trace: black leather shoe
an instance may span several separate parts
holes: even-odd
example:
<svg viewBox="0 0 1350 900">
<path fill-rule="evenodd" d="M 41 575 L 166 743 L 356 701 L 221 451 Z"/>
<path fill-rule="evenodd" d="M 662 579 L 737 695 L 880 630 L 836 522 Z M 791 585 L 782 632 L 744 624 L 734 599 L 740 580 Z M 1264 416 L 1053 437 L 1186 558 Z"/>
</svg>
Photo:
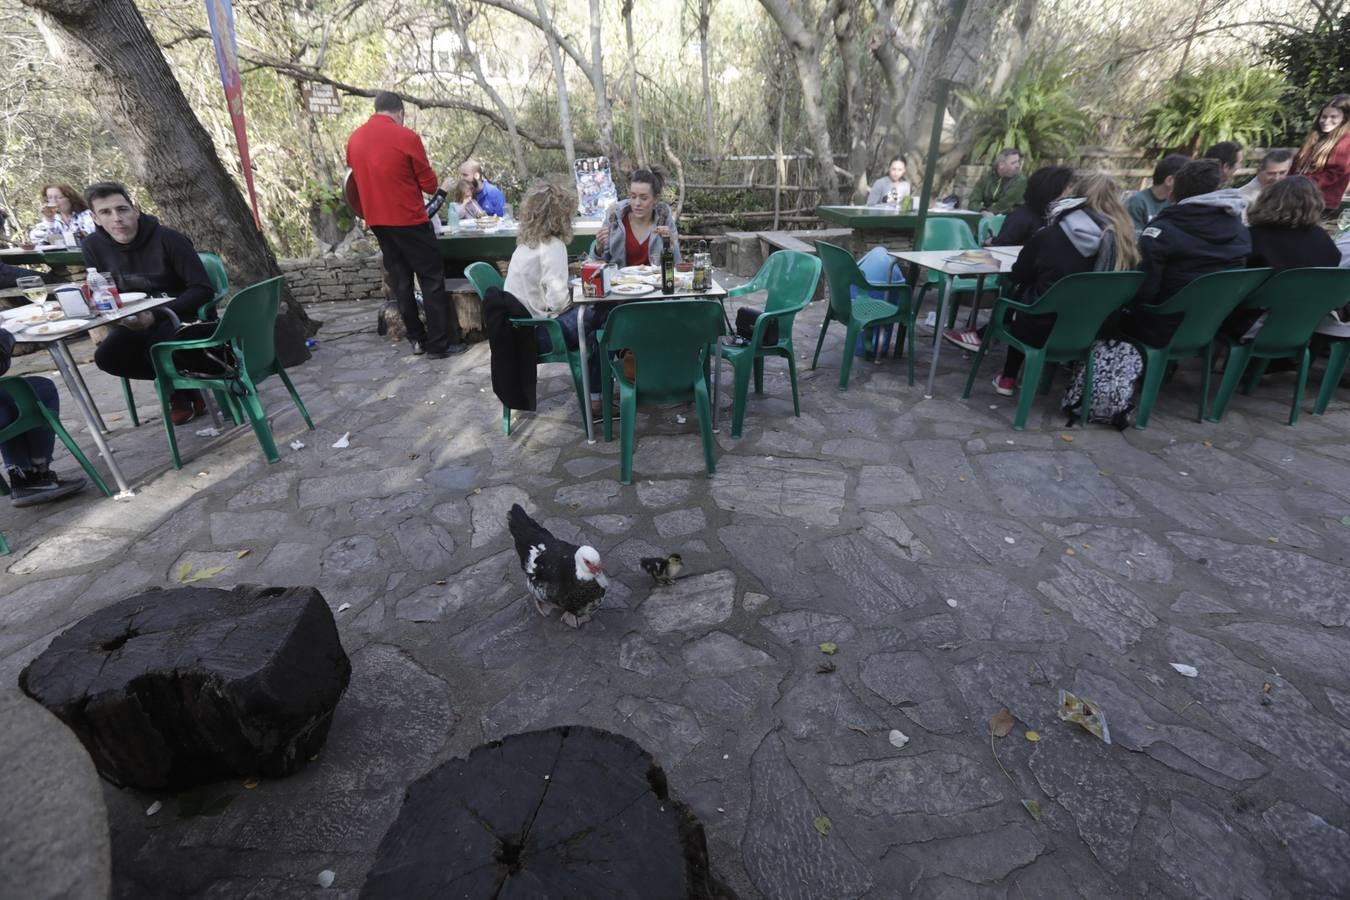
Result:
<svg viewBox="0 0 1350 900">
<path fill-rule="evenodd" d="M 422 342 L 413 340 L 412 342 L 412 353 L 415 355 L 424 355 L 426 352 L 425 348 Z"/>
<path fill-rule="evenodd" d="M 437 360 L 449 358 L 450 356 L 460 354 L 464 352 L 468 349 L 468 345 L 463 343 L 455 343 L 450 345 L 443 351 L 427 353 L 428 358 Z"/>
</svg>

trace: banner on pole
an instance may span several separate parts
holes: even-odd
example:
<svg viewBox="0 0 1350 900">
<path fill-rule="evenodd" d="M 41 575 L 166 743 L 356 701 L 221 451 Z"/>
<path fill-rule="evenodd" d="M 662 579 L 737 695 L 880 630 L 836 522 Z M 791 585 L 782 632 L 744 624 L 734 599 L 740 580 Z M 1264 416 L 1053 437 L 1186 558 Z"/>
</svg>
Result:
<svg viewBox="0 0 1350 900">
<path fill-rule="evenodd" d="M 218 66 L 236 140 L 243 174 L 256 226 L 261 232 L 261 227 L 248 144 L 242 89 L 237 56 L 236 35 L 231 0 L 206 0 L 206 8 Z"/>
</svg>

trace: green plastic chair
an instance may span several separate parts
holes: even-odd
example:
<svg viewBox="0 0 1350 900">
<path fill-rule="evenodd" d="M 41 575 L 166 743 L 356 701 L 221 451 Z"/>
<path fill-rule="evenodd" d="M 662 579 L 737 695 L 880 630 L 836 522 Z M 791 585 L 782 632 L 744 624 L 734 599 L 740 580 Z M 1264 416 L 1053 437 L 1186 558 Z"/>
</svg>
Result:
<svg viewBox="0 0 1350 900">
<path fill-rule="evenodd" d="M 1013 428 L 1022 431 L 1047 362 L 1054 364 L 1081 361 L 1085 362 L 1081 420 L 1086 425 L 1092 402 L 1092 348 L 1097 335 L 1108 316 L 1124 305 L 1134 296 L 1145 277 L 1142 272 L 1093 272 L 1070 275 L 1059 280 L 1034 304 L 1021 303 L 1007 298 L 1000 298 L 995 305 L 986 334 L 974 358 L 962 397 L 969 397 L 982 360 L 995 341 L 1020 349 L 1026 356 Z M 1003 319 L 1008 311 L 1039 315 L 1054 314 L 1057 319 L 1043 347 L 1033 347 L 1007 332 Z"/>
<path fill-rule="evenodd" d="M 1138 307 L 1152 315 L 1179 315 L 1184 316 L 1166 347 L 1155 347 L 1138 340 L 1131 341 L 1145 361 L 1135 428 L 1142 430 L 1146 427 L 1170 361 L 1201 356 L 1203 361 L 1197 422 L 1203 421 L 1207 409 L 1214 341 L 1221 323 L 1248 295 L 1270 276 L 1270 268 L 1215 272 L 1195 279 L 1162 304 Z"/>
<path fill-rule="evenodd" d="M 981 217 L 978 226 L 977 240 L 981 247 L 998 235 L 1006 218 L 1006 214 L 997 214 Z"/>
<path fill-rule="evenodd" d="M 543 327 L 549 335 L 551 349 L 547 354 L 538 354 L 537 363 L 563 363 L 569 365 L 582 419 L 582 425 L 584 430 L 589 409 L 582 386 L 580 360 L 579 355 L 567 347 L 561 327 L 556 318 L 514 318 L 510 320 L 514 327 Z M 471 282 L 482 303 L 488 289 L 492 287 L 502 288 L 505 282 L 497 269 L 489 263 L 480 261 L 471 264 L 465 268 L 465 276 Z M 502 411 L 504 435 L 510 436 L 511 431 L 511 409 L 503 404 Z"/>
<path fill-rule="evenodd" d="M 909 384 L 914 384 L 915 323 L 917 308 L 910 286 L 902 282 L 872 282 L 867 280 L 847 250 L 823 241 L 816 241 L 815 245 L 821 261 L 829 290 L 829 303 L 822 324 L 811 368 L 816 368 L 828 326 L 834 321 L 844 322 L 847 328 L 842 354 L 839 390 L 847 390 L 857 335 L 860 331 L 890 324 L 905 325 L 908 344 L 907 361 Z M 870 297 L 869 291 L 882 288 L 895 300 L 895 304 Z M 851 297 L 853 286 L 859 289 L 858 297 Z"/>
<path fill-rule="evenodd" d="M 212 253 L 199 253 L 198 255 L 204 266 L 208 277 L 214 289 L 214 294 L 211 300 L 199 307 L 197 315 L 200 320 L 207 321 L 211 311 L 229 292 L 229 280 L 223 261 L 219 255 Z M 123 395 L 133 427 L 139 427 L 139 421 L 130 380 L 124 377 L 121 381 Z"/>
<path fill-rule="evenodd" d="M 104 495 L 111 496 L 111 492 L 97 471 L 54 414 L 44 405 L 24 378 L 16 376 L 0 378 L 0 389 L 11 397 L 17 409 L 17 415 L 13 421 L 0 430 L 0 443 L 6 442 L 35 429 L 47 428 L 53 431 Z M 7 496 L 11 493 L 8 484 L 0 477 L 0 496 Z M 0 534 L 0 556 L 10 552 L 4 537 Z"/>
<path fill-rule="evenodd" d="M 710 402 L 707 369 L 710 348 L 724 331 L 724 314 L 719 301 L 708 299 L 682 299 L 626 303 L 615 308 L 608 317 L 600 348 L 607 365 L 602 366 L 603 427 L 605 440 L 612 440 L 612 407 L 608 401 L 613 380 L 619 386 L 621 483 L 631 484 L 637 405 L 642 404 L 668 404 L 695 401 L 706 469 L 710 477 L 715 471 L 715 447 L 712 434 L 713 412 Z M 625 348 L 636 355 L 635 379 L 631 382 L 624 377 L 623 361 L 612 357 L 613 352 Z"/>
<path fill-rule="evenodd" d="M 732 364 L 734 378 L 734 398 L 731 436 L 738 439 L 741 435 L 750 377 L 753 371 L 756 394 L 763 394 L 764 358 L 771 356 L 787 359 L 795 416 L 801 416 L 792 332 L 796 315 L 811 302 L 821 273 L 821 261 L 816 257 L 800 251 L 780 251 L 772 253 L 749 283 L 727 290 L 728 298 L 761 291 L 767 292 L 763 315 L 757 320 L 748 344 L 737 346 L 718 345 L 720 354 Z M 764 333 L 769 321 L 778 321 L 778 338 L 775 344 L 764 344 Z"/>
<path fill-rule="evenodd" d="M 961 251 L 980 248 L 966 221 L 952 217 L 933 217 L 927 219 L 916 249 L 921 251 L 942 250 Z M 928 269 L 926 278 L 919 288 L 916 308 L 921 305 L 928 290 L 935 285 L 938 293 L 937 298 L 939 314 L 943 303 L 946 278 L 940 273 Z M 951 283 L 954 294 L 975 293 L 980 281 L 974 277 L 954 277 Z M 954 301 L 949 312 L 946 327 L 954 327 L 959 304 Z M 935 329 L 934 342 L 938 340 L 941 329 Z M 986 288 L 991 285 L 987 279 Z"/>
<path fill-rule="evenodd" d="M 248 419 L 269 463 L 280 459 L 258 395 L 257 384 L 273 374 L 279 376 L 309 428 L 315 427 L 302 401 L 275 353 L 274 329 L 284 278 L 276 277 L 248 287 L 238 293 L 225 308 L 212 336 L 204 339 L 161 342 L 151 346 L 150 351 L 165 428 L 175 468 L 181 468 L 182 464 L 170 415 L 169 398 L 175 389 L 202 389 L 214 391 L 228 399 L 231 412 Z M 238 375 L 218 378 L 200 377 L 181 372 L 172 357 L 177 351 L 221 348 L 231 346 L 238 365 Z"/>
<path fill-rule="evenodd" d="M 1329 358 L 1313 412 L 1314 415 L 1323 415 L 1343 375 L 1350 349 L 1350 338 L 1319 336 L 1329 343 Z"/>
<path fill-rule="evenodd" d="M 1315 330 L 1327 313 L 1350 302 L 1350 268 L 1305 268 L 1285 270 L 1272 277 L 1246 298 L 1241 307 L 1267 310 L 1267 317 L 1253 340 L 1242 342 L 1223 336 L 1231 349 L 1210 419 L 1219 422 L 1249 363 L 1256 362 L 1244 393 L 1251 394 L 1271 359 L 1298 358 L 1299 367 L 1288 425 L 1296 424 L 1311 362 L 1310 343 Z"/>
</svg>

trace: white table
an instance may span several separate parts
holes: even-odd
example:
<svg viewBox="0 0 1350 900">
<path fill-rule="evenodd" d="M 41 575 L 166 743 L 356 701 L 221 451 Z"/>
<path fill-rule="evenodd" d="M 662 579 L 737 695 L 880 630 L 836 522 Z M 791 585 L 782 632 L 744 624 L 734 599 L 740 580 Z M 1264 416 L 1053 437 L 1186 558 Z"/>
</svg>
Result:
<svg viewBox="0 0 1350 900">
<path fill-rule="evenodd" d="M 44 345 L 50 354 L 69 392 L 74 399 L 97 447 L 105 461 L 119 489 L 116 499 L 126 499 L 133 495 L 128 483 L 106 441 L 108 430 L 67 344 L 70 339 L 89 333 L 95 328 L 111 324 L 139 313 L 170 304 L 175 297 L 151 297 L 128 304 L 115 312 L 80 320 L 81 326 L 61 334 L 47 335 L 35 334 L 26 329 L 20 330 L 10 329 L 16 338 L 16 343 Z"/>
<path fill-rule="evenodd" d="M 588 370 L 588 350 L 583 318 L 584 308 L 602 303 L 616 303 L 679 299 L 716 299 L 724 303 L 728 292 L 712 279 L 709 290 L 700 292 L 678 290 L 671 294 L 664 294 L 658 289 L 646 294 L 638 295 L 609 294 L 602 297 L 588 297 L 581 295 L 579 286 L 574 288 L 573 301 L 575 310 L 582 384 L 584 398 L 582 402 L 589 405 L 590 390 Z M 715 356 L 711 397 L 713 420 L 713 431 L 717 432 L 717 390 L 720 372 L 720 351 Z M 583 410 L 586 424 L 586 443 L 594 443 L 594 424 L 588 407 Z M 610 401 L 609 397 L 601 397 L 602 404 Z"/>
<path fill-rule="evenodd" d="M 938 272 L 944 276 L 941 307 L 936 320 L 933 347 L 925 398 L 932 398 L 941 345 L 940 332 L 947 319 L 950 305 L 955 300 L 952 285 L 953 277 L 960 275 L 973 275 L 981 277 L 981 288 L 983 276 L 994 274 L 1006 274 L 1011 268 L 1021 250 L 1020 246 L 1010 247 L 986 248 L 993 257 L 993 262 L 973 264 L 959 260 L 961 251 L 949 250 L 914 251 L 889 251 L 890 255 L 897 260 L 910 263 L 920 268 Z"/>
</svg>

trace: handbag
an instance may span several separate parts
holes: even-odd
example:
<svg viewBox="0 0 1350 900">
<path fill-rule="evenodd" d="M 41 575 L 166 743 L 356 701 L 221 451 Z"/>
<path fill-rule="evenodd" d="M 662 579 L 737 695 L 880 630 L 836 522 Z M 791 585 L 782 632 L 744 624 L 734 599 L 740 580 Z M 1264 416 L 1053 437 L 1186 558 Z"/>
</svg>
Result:
<svg viewBox="0 0 1350 900">
<path fill-rule="evenodd" d="M 752 339 L 755 324 L 764 313 L 763 311 L 752 307 L 741 307 L 736 311 L 735 328 L 736 334 L 747 342 Z M 766 346 L 777 344 L 779 335 L 778 318 L 773 318 L 767 323 L 763 332 L 762 345 Z"/>
</svg>

